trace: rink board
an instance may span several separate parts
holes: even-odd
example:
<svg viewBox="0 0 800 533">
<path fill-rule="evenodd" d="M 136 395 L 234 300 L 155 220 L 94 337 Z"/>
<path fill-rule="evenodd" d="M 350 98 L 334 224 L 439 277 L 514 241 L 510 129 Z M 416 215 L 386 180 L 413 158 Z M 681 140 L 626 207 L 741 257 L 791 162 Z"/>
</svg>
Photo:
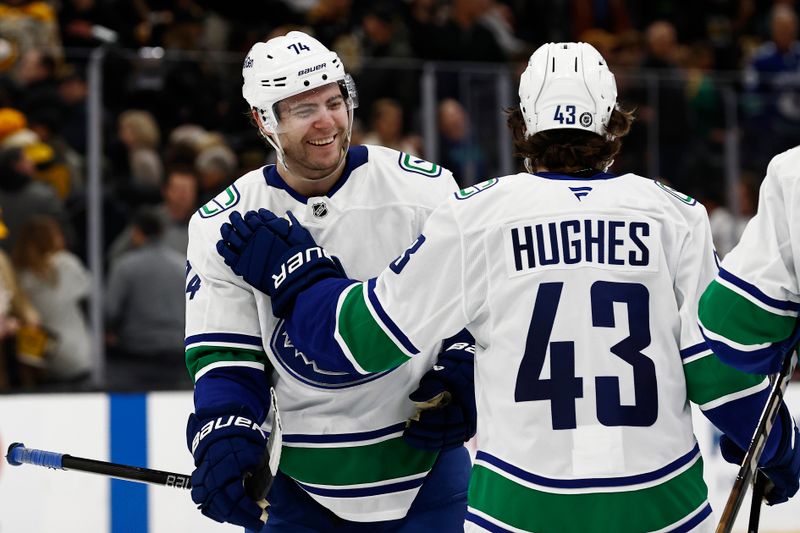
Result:
<svg viewBox="0 0 800 533">
<path fill-rule="evenodd" d="M 93 459 L 121 462 L 182 473 L 191 473 L 192 461 L 185 444 L 185 423 L 192 406 L 191 392 L 159 392 L 127 395 L 85 394 L 32 394 L 0 396 L 0 446 L 4 453 L 10 442 L 21 441 L 27 446 Z M 235 527 L 220 525 L 205 518 L 196 510 L 186 490 L 126 482 L 86 473 L 58 471 L 27 465 L 12 468 L 3 460 L 0 466 L 0 533 L 163 533 L 241 531 Z M 723 507 L 737 470 L 723 461 L 716 449 L 717 432 L 699 414 L 695 419 L 696 431 L 706 462 L 705 476 L 710 490 L 712 506 L 718 511 Z M 762 509 L 761 532 L 800 532 L 800 500 L 799 496 L 787 504 Z M 796 419 L 800 419 L 800 384 L 792 383 L 786 397 Z M 735 531 L 744 531 L 749 505 L 749 497 L 740 513 Z"/>
</svg>

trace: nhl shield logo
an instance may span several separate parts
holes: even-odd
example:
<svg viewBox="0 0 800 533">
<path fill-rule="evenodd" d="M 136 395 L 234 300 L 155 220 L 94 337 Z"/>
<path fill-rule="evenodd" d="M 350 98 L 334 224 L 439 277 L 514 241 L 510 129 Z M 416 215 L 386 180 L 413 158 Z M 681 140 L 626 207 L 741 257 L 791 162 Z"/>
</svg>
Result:
<svg viewBox="0 0 800 533">
<path fill-rule="evenodd" d="M 323 202 L 319 202 L 312 204 L 312 212 L 315 217 L 320 218 L 324 218 L 328 214 L 328 210 L 327 205 Z"/>
</svg>

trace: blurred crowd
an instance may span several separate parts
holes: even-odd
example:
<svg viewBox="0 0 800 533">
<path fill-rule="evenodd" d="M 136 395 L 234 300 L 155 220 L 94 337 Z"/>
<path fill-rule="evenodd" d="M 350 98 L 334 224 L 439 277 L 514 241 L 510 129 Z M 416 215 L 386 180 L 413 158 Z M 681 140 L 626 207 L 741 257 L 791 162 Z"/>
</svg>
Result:
<svg viewBox="0 0 800 533">
<path fill-rule="evenodd" d="M 0 0 L 0 356 L 0 391 L 90 389 L 93 363 L 86 305 L 92 279 L 87 266 L 87 74 L 93 51 L 102 49 L 103 219 L 106 385 L 113 389 L 191 387 L 183 362 L 183 310 L 187 223 L 193 213 L 243 173 L 271 161 L 273 156 L 247 119 L 247 107 L 240 95 L 241 61 L 253 43 L 299 27 L 339 53 L 360 91 L 353 142 L 380 144 L 426 158 L 420 80 L 426 62 L 436 62 L 436 161 L 452 170 L 462 185 L 469 185 L 499 172 L 486 122 L 495 127 L 501 109 L 473 103 L 478 86 L 464 82 L 463 73 L 493 64 L 518 75 L 533 50 L 543 42 L 582 40 L 596 45 L 616 73 L 622 107 L 635 110 L 637 123 L 613 169 L 657 177 L 702 200 L 710 211 L 717 249 L 722 256 L 734 245 L 748 218 L 755 212 L 759 182 L 770 157 L 800 141 L 800 45 L 797 40 L 799 5 L 790 0 L 686 0 L 641 2 L 630 0 L 273 0 L 244 4 L 214 0 Z M 732 192 L 724 179 L 731 138 L 738 149 L 738 184 Z M 498 100 L 514 103 L 513 93 Z"/>
</svg>

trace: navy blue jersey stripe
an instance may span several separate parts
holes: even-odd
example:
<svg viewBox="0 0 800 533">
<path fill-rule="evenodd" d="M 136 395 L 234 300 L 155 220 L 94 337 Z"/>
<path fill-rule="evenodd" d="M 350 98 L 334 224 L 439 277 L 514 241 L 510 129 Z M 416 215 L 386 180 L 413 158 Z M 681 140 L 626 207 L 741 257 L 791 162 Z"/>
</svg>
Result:
<svg viewBox="0 0 800 533">
<path fill-rule="evenodd" d="M 367 291 L 370 302 L 381 320 L 387 327 L 395 337 L 409 353 L 414 354 L 420 353 L 419 351 L 394 322 L 390 318 L 383 308 L 374 292 L 376 282 L 376 278 L 371 278 L 368 282 Z"/>
<path fill-rule="evenodd" d="M 321 435 L 299 434 L 283 434 L 283 442 L 288 443 L 336 443 L 353 442 L 370 440 L 402 431 L 405 427 L 405 421 L 388 427 L 375 430 L 363 432 Z"/>
<path fill-rule="evenodd" d="M 242 334 L 216 332 L 214 333 L 207 333 L 194 335 L 190 336 L 185 339 L 185 346 L 196 344 L 202 342 L 218 342 L 244 344 L 252 345 L 263 349 L 261 337 Z"/>
<path fill-rule="evenodd" d="M 420 487 L 425 480 L 425 476 L 420 476 L 419 478 L 400 482 L 371 487 L 361 488 L 322 488 L 310 486 L 298 481 L 298 483 L 303 489 L 312 494 L 323 496 L 345 498 L 354 498 L 372 496 L 404 491 Z"/>
<path fill-rule="evenodd" d="M 565 479 L 556 479 L 540 476 L 521 469 L 483 451 L 477 451 L 476 461 L 481 460 L 494 466 L 522 480 L 545 487 L 571 489 L 597 488 L 604 487 L 621 487 L 635 485 L 657 480 L 683 467 L 700 455 L 699 447 L 696 443 L 692 450 L 667 465 L 652 472 L 630 476 L 603 478 Z"/>
<path fill-rule="evenodd" d="M 778 300 L 771 297 L 762 292 L 758 287 L 745 281 L 724 269 L 720 269 L 719 273 L 719 277 L 725 280 L 743 290 L 750 295 L 765 304 L 777 309 L 792 311 L 796 312 L 800 311 L 800 304 L 794 302 L 782 300 Z"/>
<path fill-rule="evenodd" d="M 703 342 L 689 347 L 679 351 L 681 359 L 685 359 L 692 356 L 696 355 L 705 351 L 710 351 L 709 346 Z"/>
</svg>

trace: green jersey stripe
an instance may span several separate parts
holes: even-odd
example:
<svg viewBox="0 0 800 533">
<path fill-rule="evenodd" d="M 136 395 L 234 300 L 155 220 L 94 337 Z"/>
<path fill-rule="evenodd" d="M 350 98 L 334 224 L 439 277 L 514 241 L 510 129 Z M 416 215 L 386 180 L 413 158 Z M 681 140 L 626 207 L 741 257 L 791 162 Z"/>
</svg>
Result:
<svg viewBox="0 0 800 533">
<path fill-rule="evenodd" d="M 684 372 L 686 379 L 688 398 L 694 403 L 702 405 L 725 396 L 745 390 L 756 386 L 764 380 L 764 376 L 748 374 L 724 364 L 715 354 L 711 354 L 684 364 Z"/>
<path fill-rule="evenodd" d="M 628 491 L 569 494 L 544 492 L 523 486 L 482 465 L 473 466 L 468 497 L 469 506 L 507 525 L 527 531 L 569 533 L 605 533 L 612 530 L 618 533 L 655 531 L 677 523 L 694 512 L 707 501 L 707 488 L 702 478 L 703 464 L 701 457 L 685 471 L 661 484 L 643 489 Z"/>
<path fill-rule="evenodd" d="M 340 338 L 358 366 L 367 373 L 378 373 L 399 366 L 410 358 L 384 331 L 367 306 L 365 292 L 366 288 L 365 284 L 358 284 L 349 289 L 340 306 L 337 317 L 336 336 Z"/>
<path fill-rule="evenodd" d="M 361 446 L 319 448 L 299 447 L 284 445 L 281 453 L 280 468 L 284 473 L 301 482 L 339 487 L 386 481 L 426 473 L 431 470 L 438 453 L 415 449 L 406 444 L 402 437 L 396 437 L 385 441 Z M 393 460 L 387 461 L 387 456 Z"/>
<path fill-rule="evenodd" d="M 199 377 L 198 373 L 202 374 L 202 370 L 210 365 L 220 363 L 258 363 L 269 367 L 269 363 L 265 352 L 257 350 L 233 349 L 227 347 L 211 346 L 201 346 L 194 348 L 187 349 L 185 355 L 186 365 L 190 375 L 194 381 Z"/>
<path fill-rule="evenodd" d="M 795 316 L 789 316 L 772 313 L 759 306 L 715 280 L 710 284 L 701 297 L 699 308 L 699 319 L 703 328 L 736 343 L 744 345 L 753 345 L 778 342 L 783 340 L 791 334 L 797 319 Z"/>
</svg>

